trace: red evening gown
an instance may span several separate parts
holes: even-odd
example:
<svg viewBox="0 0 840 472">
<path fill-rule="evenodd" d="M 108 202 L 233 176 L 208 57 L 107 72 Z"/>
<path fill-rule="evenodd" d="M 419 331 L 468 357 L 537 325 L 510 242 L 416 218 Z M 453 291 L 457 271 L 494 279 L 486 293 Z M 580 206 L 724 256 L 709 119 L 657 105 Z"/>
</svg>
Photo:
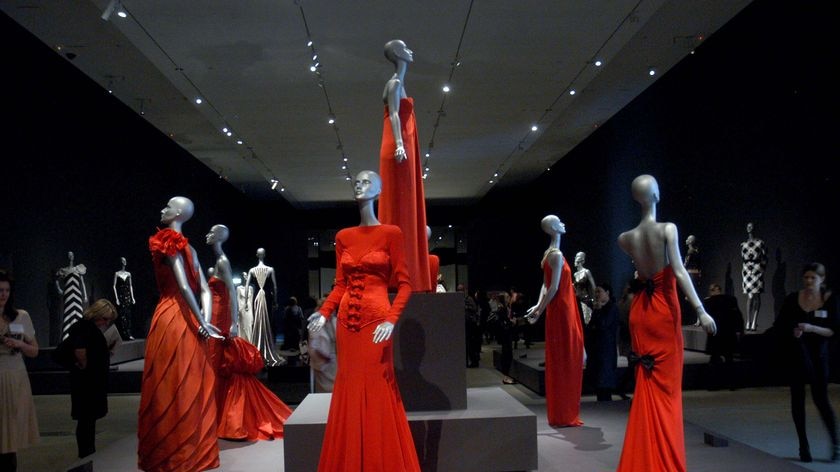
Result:
<svg viewBox="0 0 840 472">
<path fill-rule="evenodd" d="M 168 256 L 182 255 L 189 286 L 194 292 L 199 289 L 199 277 L 194 268 L 192 253 L 187 240 L 181 233 L 168 228 L 158 231 L 149 241 L 160 298 L 154 313 L 146 343 L 138 421 L 138 467 L 145 471 L 199 471 L 219 467 L 219 452 L 217 441 L 215 389 L 215 375 L 206 355 L 206 347 L 198 334 L 198 323 L 180 292 L 172 270 L 167 261 Z"/>
<path fill-rule="evenodd" d="M 548 424 L 555 427 L 578 426 L 584 424 L 579 418 L 583 371 L 583 331 L 569 266 L 564 259 L 558 289 L 545 311 L 545 386 Z M 543 263 L 544 281 L 547 288 L 550 284 L 552 277 L 552 267 L 547 263 Z"/>
<path fill-rule="evenodd" d="M 636 294 L 631 306 L 629 321 L 633 353 L 638 357 L 649 356 L 645 361 L 653 360 L 652 368 L 645 367 L 645 362 L 638 362 L 635 367 L 636 386 L 628 420 L 618 472 L 654 472 L 658 471 L 679 472 L 686 470 L 682 401 L 683 344 L 680 307 L 675 277 L 672 268 L 668 266 L 646 282 L 646 289 Z"/>
<path fill-rule="evenodd" d="M 430 278 L 431 286 L 437 288 L 437 278 L 438 277 L 440 261 L 439 256 L 433 254 L 429 254 L 428 258 L 429 262 L 430 272 Z"/>
<path fill-rule="evenodd" d="M 413 102 L 413 98 L 402 98 L 399 113 L 403 142 L 406 154 L 406 160 L 399 164 L 394 160 L 395 142 L 387 105 L 385 107 L 382 140 L 380 152 L 380 174 L 382 185 L 379 201 L 378 217 L 382 223 L 396 225 L 402 230 L 405 242 L 405 258 L 410 281 L 414 292 L 435 292 L 436 283 L 430 283 L 430 272 L 428 262 L 428 241 L 426 235 L 426 212 L 420 153 Z M 393 279 L 389 282 L 393 288 L 397 285 L 397 281 Z"/>
<path fill-rule="evenodd" d="M 221 330 L 226 339 L 224 341 L 212 339 L 210 346 L 212 362 L 217 373 L 218 434 L 219 438 L 250 441 L 282 438 L 285 421 L 291 413 L 290 408 L 254 376 L 264 368 L 264 361 L 258 348 L 239 337 L 229 338 L 231 322 L 231 302 L 229 292 L 223 280 L 212 276 L 208 282 L 213 295 L 213 324 Z"/>
<path fill-rule="evenodd" d="M 345 471 L 349 472 L 370 471 L 395 472 L 420 470 L 415 448 L 400 395 L 393 368 L 393 339 L 373 344 L 373 331 L 383 321 L 396 322 L 412 292 L 404 260 L 402 234 L 398 227 L 390 225 L 352 227 L 344 229 L 336 235 L 336 254 L 337 262 L 336 285 L 319 312 L 330 315 L 338 308 L 338 322 L 336 326 L 338 366 L 321 453 L 318 471 Z M 399 291 L 391 304 L 387 291 L 392 275 L 397 279 Z"/>
</svg>

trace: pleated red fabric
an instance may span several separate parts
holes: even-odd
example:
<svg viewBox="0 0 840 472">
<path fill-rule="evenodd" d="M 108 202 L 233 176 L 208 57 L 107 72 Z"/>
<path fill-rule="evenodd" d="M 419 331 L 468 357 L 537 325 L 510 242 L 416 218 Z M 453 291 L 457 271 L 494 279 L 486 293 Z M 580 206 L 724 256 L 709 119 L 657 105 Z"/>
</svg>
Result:
<svg viewBox="0 0 840 472">
<path fill-rule="evenodd" d="M 387 105 L 385 106 L 382 139 L 380 154 L 380 176 L 382 180 L 382 187 L 379 199 L 378 216 L 381 223 L 396 225 L 402 230 L 405 243 L 404 255 L 413 292 L 433 292 L 437 284 L 430 283 L 430 272 L 428 262 L 428 241 L 426 235 L 426 212 L 420 153 L 414 110 L 413 98 L 401 98 L 399 113 L 403 143 L 407 158 L 403 163 L 397 163 L 394 158 L 395 142 Z M 391 287 L 397 287 L 397 281 L 392 279 L 390 283 Z"/>
<path fill-rule="evenodd" d="M 564 259 L 558 289 L 545 311 L 545 385 L 548 424 L 556 427 L 579 426 L 584 423 L 579 418 L 583 371 L 583 331 L 569 266 Z M 552 269 L 548 263 L 543 263 L 544 282 L 548 287 L 552 278 Z"/>
<path fill-rule="evenodd" d="M 148 240 L 161 299 L 154 312 L 146 344 L 138 422 L 138 468 L 151 472 L 193 472 L 219 467 L 219 454 L 216 423 L 215 376 L 206 356 L 206 345 L 198 334 L 198 324 L 180 293 L 172 270 L 168 264 L 167 257 L 180 254 L 183 258 L 190 286 L 194 291 L 198 290 L 198 274 L 194 271 L 193 256 L 187 240 L 181 233 L 168 228 L 159 231 Z"/>
<path fill-rule="evenodd" d="M 686 468 L 682 399 L 683 343 L 680 308 L 675 276 L 672 267 L 668 266 L 649 280 L 648 289 L 637 293 L 632 303 L 629 320 L 633 352 L 638 356 L 651 356 L 654 361 L 652 369 L 648 369 L 640 362 L 635 367 L 636 385 L 627 425 L 618 472 L 684 472 Z"/>
</svg>

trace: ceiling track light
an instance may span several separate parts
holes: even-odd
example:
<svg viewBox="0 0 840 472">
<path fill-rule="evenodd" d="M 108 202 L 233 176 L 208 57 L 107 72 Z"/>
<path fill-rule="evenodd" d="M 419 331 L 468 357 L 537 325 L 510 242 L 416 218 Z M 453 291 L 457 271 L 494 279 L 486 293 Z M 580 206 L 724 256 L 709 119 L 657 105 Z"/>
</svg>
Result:
<svg viewBox="0 0 840 472">
<path fill-rule="evenodd" d="M 105 21 L 109 21 L 112 14 L 116 13 L 118 17 L 123 18 L 127 18 L 128 15 L 127 12 L 119 0 L 111 0 L 103 11 L 101 15 L 101 19 Z"/>
<path fill-rule="evenodd" d="M 271 190 L 276 190 L 279 184 L 279 183 L 278 179 L 274 178 L 273 177 L 270 181 L 271 185 L 270 184 Z"/>
</svg>

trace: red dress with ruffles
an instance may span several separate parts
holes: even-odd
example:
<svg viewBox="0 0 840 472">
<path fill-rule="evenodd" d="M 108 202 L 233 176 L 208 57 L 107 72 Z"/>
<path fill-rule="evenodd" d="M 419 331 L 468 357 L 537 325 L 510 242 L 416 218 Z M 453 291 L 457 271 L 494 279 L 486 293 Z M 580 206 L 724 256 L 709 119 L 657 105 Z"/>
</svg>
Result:
<svg viewBox="0 0 840 472">
<path fill-rule="evenodd" d="M 671 267 L 667 266 L 646 282 L 646 289 L 636 294 L 631 305 L 629 321 L 633 353 L 640 358 L 647 357 L 647 362 L 638 362 L 635 367 L 636 386 L 628 420 L 618 472 L 685 472 L 686 468 L 682 399 L 683 343 L 680 305 L 675 276 Z"/>
<path fill-rule="evenodd" d="M 412 292 L 403 255 L 402 233 L 398 227 L 390 225 L 347 227 L 336 235 L 336 256 L 337 262 L 336 285 L 319 311 L 326 316 L 338 309 L 338 322 L 336 326 L 338 366 L 320 458 L 318 471 L 380 471 L 395 472 L 420 470 L 415 448 L 396 381 L 393 364 L 393 339 L 373 344 L 373 332 L 382 321 L 396 322 Z M 389 300 L 388 285 L 393 276 L 398 282 L 398 292 L 392 304 Z"/>
<path fill-rule="evenodd" d="M 210 339 L 210 343 L 214 368 L 217 374 L 218 438 L 249 441 L 279 439 L 283 437 L 284 423 L 291 413 L 291 409 L 260 381 L 255 375 L 264 368 L 264 361 L 258 348 L 240 337 L 229 338 L 232 319 L 230 295 L 224 281 L 216 277 L 211 277 L 208 282 L 213 296 L 213 307 L 212 322 L 221 332 L 225 340 Z"/>
<path fill-rule="evenodd" d="M 430 283 L 430 274 L 428 256 L 428 241 L 426 235 L 426 212 L 420 153 L 413 102 L 413 98 L 402 98 L 400 102 L 399 114 L 403 143 L 407 159 L 400 164 L 393 158 L 396 147 L 387 104 L 384 109 L 384 119 L 380 157 L 380 176 L 382 180 L 382 186 L 379 198 L 378 218 L 384 224 L 397 225 L 402 231 L 405 242 L 405 257 L 409 278 L 414 292 L 435 292 L 436 283 Z M 396 288 L 397 281 L 393 279 L 389 283 Z"/>
<path fill-rule="evenodd" d="M 548 424 L 556 427 L 579 426 L 583 424 L 579 417 L 583 372 L 583 329 L 574 290 L 571 271 L 564 258 L 559 284 L 557 291 L 545 310 L 545 386 Z M 544 283 L 548 288 L 552 278 L 552 267 L 545 261 L 543 265 Z"/>
<path fill-rule="evenodd" d="M 194 291 L 199 291 L 199 278 L 193 262 L 193 254 L 186 237 L 170 228 L 160 230 L 148 240 L 161 299 L 154 312 L 146 343 L 138 421 L 138 467 L 145 471 L 199 471 L 219 467 L 219 451 L 217 441 L 215 388 L 215 375 L 206 355 L 206 347 L 198 333 L 198 323 L 180 292 L 173 271 L 167 261 L 168 257 L 181 255 L 190 287 Z"/>
</svg>

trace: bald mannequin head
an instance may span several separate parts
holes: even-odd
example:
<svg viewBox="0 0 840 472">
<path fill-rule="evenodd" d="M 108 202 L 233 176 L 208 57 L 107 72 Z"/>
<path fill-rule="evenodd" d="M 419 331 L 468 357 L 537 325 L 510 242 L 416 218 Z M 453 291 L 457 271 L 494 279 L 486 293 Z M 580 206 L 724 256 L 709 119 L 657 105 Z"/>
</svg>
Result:
<svg viewBox="0 0 840 472">
<path fill-rule="evenodd" d="M 548 215 L 542 219 L 541 223 L 541 227 L 543 231 L 549 234 L 563 234 L 566 232 L 564 223 L 555 215 Z"/>
<path fill-rule="evenodd" d="M 194 210 L 194 204 L 188 197 L 177 196 L 170 199 L 165 208 L 161 212 L 161 223 L 168 224 L 174 221 L 180 222 L 182 223 L 188 221 L 193 216 Z"/>
<path fill-rule="evenodd" d="M 380 195 L 382 185 L 381 178 L 376 172 L 368 170 L 363 170 L 357 174 L 354 185 L 354 196 L 357 201 L 361 201 L 374 199 Z"/>
<path fill-rule="evenodd" d="M 224 243 L 229 237 L 229 228 L 222 224 L 218 224 L 211 227 L 211 228 L 206 236 L 206 240 L 207 244 L 211 245 L 215 243 Z"/>
<path fill-rule="evenodd" d="M 658 184 L 655 178 L 651 175 L 643 174 L 634 179 L 631 186 L 631 190 L 634 200 L 641 204 L 657 204 L 660 198 Z"/>
<path fill-rule="evenodd" d="M 390 62 L 395 63 L 400 59 L 409 62 L 413 62 L 413 53 L 402 40 L 396 39 L 386 42 L 384 49 L 384 55 Z"/>
</svg>

